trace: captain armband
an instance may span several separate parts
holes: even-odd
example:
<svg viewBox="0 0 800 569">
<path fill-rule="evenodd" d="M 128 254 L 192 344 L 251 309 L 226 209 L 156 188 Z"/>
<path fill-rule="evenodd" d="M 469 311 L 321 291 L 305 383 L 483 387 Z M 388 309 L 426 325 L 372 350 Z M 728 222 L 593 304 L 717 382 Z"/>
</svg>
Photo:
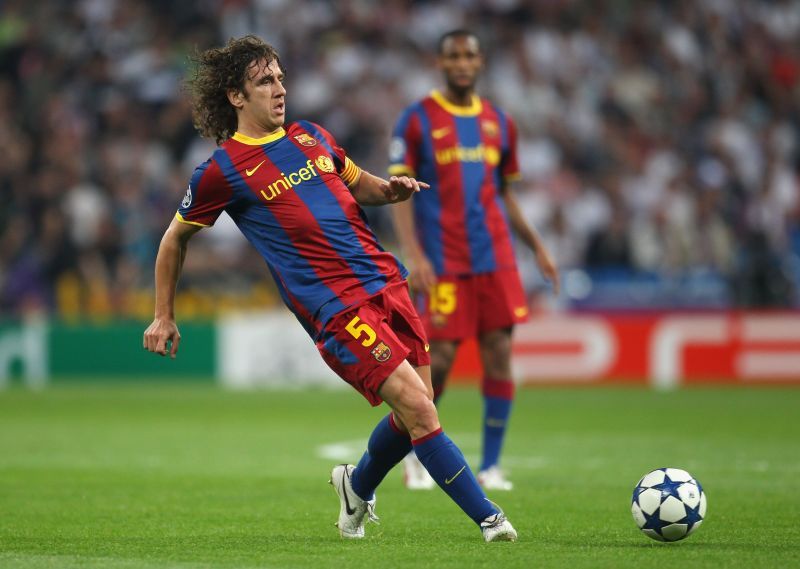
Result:
<svg viewBox="0 0 800 569">
<path fill-rule="evenodd" d="M 345 157 L 345 161 L 344 168 L 340 174 L 341 178 L 348 187 L 350 187 L 358 181 L 361 175 L 362 171 L 349 157 Z"/>
</svg>

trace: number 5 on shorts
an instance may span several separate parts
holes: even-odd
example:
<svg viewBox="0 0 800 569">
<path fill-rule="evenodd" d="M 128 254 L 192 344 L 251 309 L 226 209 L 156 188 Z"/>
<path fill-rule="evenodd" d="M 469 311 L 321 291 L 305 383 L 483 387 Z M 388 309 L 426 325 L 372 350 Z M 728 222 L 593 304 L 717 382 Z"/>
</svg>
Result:
<svg viewBox="0 0 800 569">
<path fill-rule="evenodd" d="M 361 339 L 362 334 L 366 334 L 366 338 L 362 342 L 362 346 L 368 347 L 374 343 L 376 339 L 376 334 L 372 327 L 365 323 L 359 324 L 360 319 L 357 315 L 345 327 L 346 331 L 350 333 L 355 339 Z"/>
<path fill-rule="evenodd" d="M 436 313 L 444 315 L 452 314 L 456 308 L 456 284 L 451 282 L 439 282 L 434 288 L 430 297 L 430 309 L 431 313 Z"/>
</svg>

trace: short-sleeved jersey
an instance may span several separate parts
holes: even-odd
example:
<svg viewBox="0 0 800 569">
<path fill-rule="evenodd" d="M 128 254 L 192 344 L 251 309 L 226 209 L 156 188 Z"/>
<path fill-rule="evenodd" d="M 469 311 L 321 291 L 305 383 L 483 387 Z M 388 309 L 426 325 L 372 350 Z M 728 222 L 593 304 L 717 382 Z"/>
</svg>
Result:
<svg viewBox="0 0 800 569">
<path fill-rule="evenodd" d="M 414 195 L 413 204 L 418 236 L 424 250 L 439 275 L 478 274 L 516 266 L 508 220 L 500 191 L 505 183 L 519 178 L 515 124 L 509 117 L 488 101 L 475 96 L 470 107 L 456 106 L 448 102 L 441 93 L 434 91 L 431 95 L 412 105 L 403 112 L 395 128 L 390 148 L 390 175 L 411 175 L 430 184 L 432 188 Z"/>
<path fill-rule="evenodd" d="M 176 217 L 181 222 L 203 226 L 212 226 L 222 211 L 227 212 L 244 235 L 265 259 L 285 303 L 313 338 L 317 337 L 326 323 L 336 314 L 373 296 L 390 284 L 403 281 L 408 272 L 391 253 L 384 251 L 367 223 L 365 215 L 348 188 L 360 178 L 361 172 L 327 131 L 312 122 L 297 121 L 264 138 L 254 139 L 238 133 L 223 143 L 210 158 L 195 170 Z"/>
</svg>

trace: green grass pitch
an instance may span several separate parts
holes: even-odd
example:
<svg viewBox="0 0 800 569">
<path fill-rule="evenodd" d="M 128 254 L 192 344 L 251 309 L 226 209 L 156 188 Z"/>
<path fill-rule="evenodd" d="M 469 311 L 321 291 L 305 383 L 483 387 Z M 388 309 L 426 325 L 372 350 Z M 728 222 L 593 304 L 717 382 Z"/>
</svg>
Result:
<svg viewBox="0 0 800 569">
<path fill-rule="evenodd" d="M 441 491 L 409 492 L 402 487 L 400 470 L 392 471 L 377 493 L 381 525 L 368 525 L 366 540 L 342 542 L 334 526 L 339 503 L 326 478 L 335 462 L 358 460 L 372 426 L 387 411 L 372 408 L 352 390 L 232 393 L 209 386 L 142 384 L 59 386 L 38 393 L 15 389 L 0 393 L 0 568 L 238 568 L 331 567 L 351 569 L 384 567 L 483 568 L 536 567 L 607 568 L 632 567 L 795 567 L 800 565 L 800 389 L 692 389 L 663 394 L 642 389 L 520 389 L 504 459 L 516 487 L 513 492 L 491 494 L 520 531 L 518 543 L 484 544 L 478 530 Z M 629 513 L 631 491 L 642 474 L 663 465 L 687 469 L 704 484 L 710 509 L 704 526 L 684 542 L 662 544 L 651 541 L 636 528 Z M 480 400 L 475 389 L 452 389 L 441 404 L 442 425 L 475 465 L 477 459 Z"/>
</svg>

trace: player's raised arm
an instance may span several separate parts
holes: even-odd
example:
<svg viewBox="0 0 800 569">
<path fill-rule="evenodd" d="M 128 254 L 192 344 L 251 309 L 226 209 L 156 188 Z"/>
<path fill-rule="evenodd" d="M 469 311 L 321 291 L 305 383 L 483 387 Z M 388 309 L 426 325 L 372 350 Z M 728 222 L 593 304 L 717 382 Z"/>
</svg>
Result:
<svg viewBox="0 0 800 569">
<path fill-rule="evenodd" d="M 362 205 L 382 205 L 398 203 L 407 200 L 415 193 L 423 189 L 429 188 L 428 184 L 407 176 L 392 176 L 387 180 L 373 175 L 363 170 L 358 180 L 350 186 L 352 194 L 358 203 Z"/>
<path fill-rule="evenodd" d="M 170 341 L 172 346 L 169 350 L 170 356 L 174 359 L 177 353 L 180 341 L 180 335 L 175 320 L 174 308 L 175 292 L 185 257 L 189 239 L 202 228 L 197 225 L 182 223 L 174 218 L 161 240 L 155 266 L 155 315 L 153 321 L 144 333 L 143 346 L 146 350 L 166 356 Z"/>
<path fill-rule="evenodd" d="M 538 266 L 545 278 L 551 282 L 554 294 L 558 295 L 560 288 L 560 277 L 556 264 L 536 229 L 526 221 L 520 210 L 516 199 L 509 185 L 503 185 L 502 194 L 510 224 L 514 232 L 535 254 Z"/>
</svg>

